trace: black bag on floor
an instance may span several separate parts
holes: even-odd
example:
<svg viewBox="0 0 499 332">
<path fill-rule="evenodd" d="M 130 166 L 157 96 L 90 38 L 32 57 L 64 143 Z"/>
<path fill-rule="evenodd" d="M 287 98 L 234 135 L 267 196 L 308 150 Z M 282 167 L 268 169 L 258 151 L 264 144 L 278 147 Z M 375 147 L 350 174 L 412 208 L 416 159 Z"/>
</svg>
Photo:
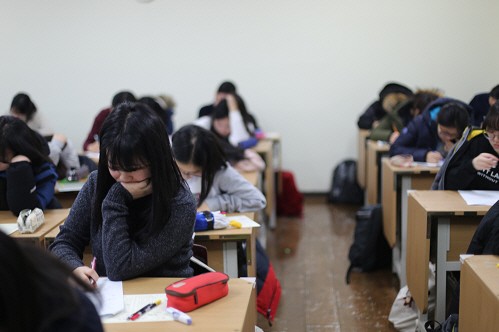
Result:
<svg viewBox="0 0 499 332">
<path fill-rule="evenodd" d="M 346 276 L 346 283 L 349 284 L 350 280 L 350 274 L 354 268 L 362 272 L 366 272 L 381 268 L 390 266 L 391 262 L 391 250 L 383 234 L 382 219 L 382 208 L 380 204 L 363 206 L 356 214 L 356 224 L 354 234 L 354 239 L 349 251 L 349 256 L 350 264 Z"/>
<path fill-rule="evenodd" d="M 355 160 L 346 160 L 339 163 L 335 168 L 333 172 L 331 187 L 328 197 L 328 203 L 339 203 L 362 204 L 364 200 L 364 193 L 357 181 L 357 165 Z"/>
</svg>

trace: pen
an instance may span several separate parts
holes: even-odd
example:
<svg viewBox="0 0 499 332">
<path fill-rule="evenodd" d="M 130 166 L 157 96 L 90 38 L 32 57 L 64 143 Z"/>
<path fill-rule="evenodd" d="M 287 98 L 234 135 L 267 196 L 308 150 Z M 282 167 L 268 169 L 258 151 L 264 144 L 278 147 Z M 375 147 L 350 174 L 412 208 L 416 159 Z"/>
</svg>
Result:
<svg viewBox="0 0 499 332">
<path fill-rule="evenodd" d="M 90 268 L 95 271 L 96 265 L 96 257 L 93 257 L 92 261 L 91 262 Z M 95 282 L 91 277 L 90 279 L 90 283 L 92 286 Z"/>
<path fill-rule="evenodd" d="M 190 316 L 183 312 L 179 310 L 172 307 L 168 307 L 167 306 L 166 311 L 172 315 L 174 320 L 178 321 L 187 325 L 191 325 L 192 324 L 192 320 Z"/>
<path fill-rule="evenodd" d="M 144 314 L 151 310 L 155 307 L 159 305 L 162 301 L 159 299 L 154 302 L 149 304 L 148 304 L 133 314 L 128 317 L 127 320 L 131 320 L 133 321 L 137 319 L 143 315 Z"/>
</svg>

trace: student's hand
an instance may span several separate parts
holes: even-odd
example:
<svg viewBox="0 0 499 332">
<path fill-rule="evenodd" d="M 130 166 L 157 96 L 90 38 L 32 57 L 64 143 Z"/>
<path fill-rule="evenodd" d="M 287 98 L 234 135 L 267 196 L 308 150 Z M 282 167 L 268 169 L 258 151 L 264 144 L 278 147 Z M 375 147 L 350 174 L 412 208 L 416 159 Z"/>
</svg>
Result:
<svg viewBox="0 0 499 332">
<path fill-rule="evenodd" d="M 56 133 L 56 134 L 53 135 L 52 140 L 55 140 L 60 142 L 64 145 L 65 144 L 67 144 L 67 137 L 65 135 Z"/>
<path fill-rule="evenodd" d="M 131 194 L 134 200 L 151 194 L 152 192 L 152 184 L 150 178 L 137 182 L 120 182 L 123 187 Z"/>
<path fill-rule="evenodd" d="M 443 159 L 443 157 L 440 153 L 440 152 L 435 151 L 431 151 L 427 153 L 426 158 L 426 162 L 431 163 L 437 163 Z"/>
<path fill-rule="evenodd" d="M 208 205 L 205 203 L 207 202 L 203 202 L 197 209 L 197 211 L 210 211 L 210 209 Z"/>
<path fill-rule="evenodd" d="M 475 169 L 478 170 L 488 170 L 496 167 L 498 162 L 498 158 L 495 156 L 491 154 L 487 153 L 482 153 L 476 157 L 472 160 L 472 164 Z"/>
<path fill-rule="evenodd" d="M 96 288 L 97 286 L 97 281 L 99 278 L 99 276 L 96 271 L 87 266 L 81 266 L 74 269 L 73 272 L 75 275 L 86 283 L 88 283 L 92 285 L 92 287 Z M 90 282 L 92 278 L 93 282 Z"/>
<path fill-rule="evenodd" d="M 372 129 L 376 128 L 379 124 L 380 122 L 376 120 L 374 121 L 373 121 L 372 125 Z"/>
<path fill-rule="evenodd" d="M 96 142 L 93 142 L 87 145 L 87 149 L 85 150 L 92 152 L 99 152 L 100 150 L 100 145 L 98 141 L 94 141 Z"/>
<path fill-rule="evenodd" d="M 239 110 L 237 103 L 237 102 L 234 95 L 230 94 L 229 93 L 226 97 L 227 104 L 229 109 L 229 111 L 235 111 Z"/>
<path fill-rule="evenodd" d="M 389 139 L 389 143 L 392 144 L 393 144 L 400 135 L 401 134 L 397 131 L 398 132 L 394 132 L 390 135 Z"/>
<path fill-rule="evenodd" d="M 18 156 L 14 156 L 11 160 L 11 163 L 21 162 L 22 161 L 26 161 L 30 163 L 31 163 L 31 160 L 27 157 L 23 155 L 16 155 Z"/>
</svg>

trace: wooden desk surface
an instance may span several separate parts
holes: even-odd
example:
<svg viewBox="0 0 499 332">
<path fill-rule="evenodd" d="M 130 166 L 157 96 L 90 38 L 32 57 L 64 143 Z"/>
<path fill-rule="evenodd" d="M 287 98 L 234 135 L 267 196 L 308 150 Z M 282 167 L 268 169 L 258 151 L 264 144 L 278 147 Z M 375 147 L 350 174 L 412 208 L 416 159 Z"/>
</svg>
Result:
<svg viewBox="0 0 499 332">
<path fill-rule="evenodd" d="M 43 245 L 44 240 L 46 234 L 55 228 L 59 229 L 57 226 L 65 221 L 69 213 L 69 209 L 55 209 L 51 210 L 45 210 L 44 212 L 45 222 L 36 232 L 32 233 L 21 234 L 19 231 L 15 231 L 15 232 L 11 234 L 12 237 L 25 240 L 29 240 L 34 242 L 38 242 L 38 244 Z M 13 215 L 10 211 L 0 211 L 0 223 L 17 223 L 17 217 Z"/>
<path fill-rule="evenodd" d="M 476 205 L 467 205 L 457 191 L 424 191 L 410 191 L 408 199 L 408 223 L 406 269 L 407 283 L 418 308 L 423 312 L 427 312 L 428 300 L 428 284 L 431 226 L 432 222 L 440 222 L 439 218 L 444 217 L 450 218 L 457 225 L 450 232 L 451 241 L 447 256 L 451 259 L 456 260 L 458 256 L 466 251 L 472 236 L 480 219 L 489 210 L 490 206 Z"/>
<path fill-rule="evenodd" d="M 378 195 L 379 187 L 380 183 L 378 183 L 380 177 L 381 165 L 381 161 L 380 159 L 383 154 L 387 154 L 391 146 L 386 142 L 374 141 L 368 140 L 366 144 L 366 182 L 367 200 L 367 204 L 375 204 L 379 202 L 380 198 Z"/>
<path fill-rule="evenodd" d="M 401 209 L 401 178 L 407 176 L 411 178 L 411 184 L 409 189 L 420 190 L 427 190 L 431 189 L 432 182 L 439 168 L 435 167 L 420 166 L 408 167 L 399 167 L 392 164 L 387 156 L 382 159 L 382 189 L 381 191 L 382 197 L 381 201 L 383 206 L 383 230 L 388 243 L 392 248 L 396 245 L 398 227 L 401 217 L 400 213 Z"/>
<path fill-rule="evenodd" d="M 499 262 L 499 256 L 483 255 L 466 258 L 461 269 L 459 323 L 459 331 L 465 332 L 486 331 L 497 331 L 499 324 L 499 286 L 499 269 L 497 265 Z"/>
<path fill-rule="evenodd" d="M 109 323 L 104 325 L 106 332 L 126 332 L 128 331 L 139 332 L 189 331 L 218 332 L 228 331 L 233 332 L 239 331 L 248 332 L 254 332 L 256 321 L 256 301 L 255 303 L 256 291 L 255 284 L 242 279 L 229 279 L 229 292 L 227 296 L 200 308 L 188 313 L 193 321 L 192 325 L 188 326 L 175 321 L 157 322 L 145 322 Z M 180 280 L 175 278 L 139 278 L 123 282 L 124 294 L 148 294 L 163 293 L 166 286 L 178 280 Z"/>
</svg>

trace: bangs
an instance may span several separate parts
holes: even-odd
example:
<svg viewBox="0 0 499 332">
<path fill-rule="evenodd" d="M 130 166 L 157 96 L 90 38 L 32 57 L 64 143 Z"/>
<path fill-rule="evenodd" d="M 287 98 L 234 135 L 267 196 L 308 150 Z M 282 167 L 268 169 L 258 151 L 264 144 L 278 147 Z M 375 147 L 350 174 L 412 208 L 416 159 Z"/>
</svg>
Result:
<svg viewBox="0 0 499 332">
<path fill-rule="evenodd" d="M 145 155 L 144 150 L 140 148 L 137 144 L 130 144 L 130 140 L 123 138 L 124 139 L 114 140 L 115 144 L 106 148 L 107 165 L 110 169 L 128 172 L 132 172 L 137 170 L 141 168 L 149 166 L 149 162 Z M 109 152 L 113 150 L 113 153 Z"/>
<path fill-rule="evenodd" d="M 497 112 L 493 112 L 493 113 L 489 111 L 489 113 L 486 117 L 483 124 L 483 128 L 487 130 L 499 131 L 499 115 Z"/>
</svg>

